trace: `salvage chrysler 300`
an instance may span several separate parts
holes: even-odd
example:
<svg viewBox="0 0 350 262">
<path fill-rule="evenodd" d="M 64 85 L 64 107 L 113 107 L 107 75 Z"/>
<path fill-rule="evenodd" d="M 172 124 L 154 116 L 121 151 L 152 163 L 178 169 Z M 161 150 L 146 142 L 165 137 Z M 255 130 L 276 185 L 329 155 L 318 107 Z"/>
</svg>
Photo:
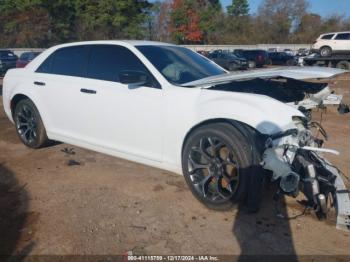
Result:
<svg viewBox="0 0 350 262">
<path fill-rule="evenodd" d="M 234 201 L 244 201 L 252 210 L 256 209 L 262 180 L 268 178 L 279 183 L 278 193 L 296 196 L 301 190 L 307 198 L 308 205 L 314 208 L 318 215 L 325 216 L 330 206 L 336 206 L 338 227 L 349 228 L 350 209 L 349 196 L 341 177 L 340 171 L 323 157 L 324 153 L 338 153 L 334 150 L 324 148 L 322 138 L 313 134 L 314 130 L 326 135 L 321 125 L 311 119 L 311 108 L 340 105 L 342 97 L 331 92 L 327 83 L 330 78 L 346 71 L 324 68 L 297 68 L 271 69 L 238 73 L 229 73 L 208 59 L 185 48 L 169 44 L 140 41 L 95 41 L 60 45 L 48 49 L 31 62 L 26 68 L 10 70 L 5 76 L 3 86 L 3 97 L 6 114 L 15 124 L 18 135 L 24 144 L 32 148 L 39 148 L 51 140 L 57 140 L 183 174 L 189 187 L 198 200 L 210 208 L 223 209 L 230 207 Z"/>
</svg>

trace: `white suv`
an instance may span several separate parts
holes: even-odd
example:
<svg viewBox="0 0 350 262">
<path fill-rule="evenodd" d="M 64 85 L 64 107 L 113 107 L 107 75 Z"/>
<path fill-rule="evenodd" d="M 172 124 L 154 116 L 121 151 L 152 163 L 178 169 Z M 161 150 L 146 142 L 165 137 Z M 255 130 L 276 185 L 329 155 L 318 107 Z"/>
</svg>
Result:
<svg viewBox="0 0 350 262">
<path fill-rule="evenodd" d="M 321 56 L 324 57 L 330 56 L 333 53 L 344 53 L 349 52 L 350 54 L 350 31 L 346 31 L 348 32 L 338 32 L 323 34 L 316 40 L 312 47 L 312 50 L 320 53 Z"/>
</svg>

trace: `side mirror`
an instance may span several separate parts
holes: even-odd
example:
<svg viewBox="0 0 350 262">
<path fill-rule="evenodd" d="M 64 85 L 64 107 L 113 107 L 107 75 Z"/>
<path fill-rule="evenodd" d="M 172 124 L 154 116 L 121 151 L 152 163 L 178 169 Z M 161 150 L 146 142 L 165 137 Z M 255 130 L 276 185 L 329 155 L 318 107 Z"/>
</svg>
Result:
<svg viewBox="0 0 350 262">
<path fill-rule="evenodd" d="M 131 87 L 136 87 L 144 85 L 148 83 L 149 83 L 150 79 L 149 75 L 145 73 L 146 72 L 127 70 L 129 71 L 121 71 L 119 75 L 119 80 L 122 84 L 126 84 L 130 86 Z"/>
</svg>

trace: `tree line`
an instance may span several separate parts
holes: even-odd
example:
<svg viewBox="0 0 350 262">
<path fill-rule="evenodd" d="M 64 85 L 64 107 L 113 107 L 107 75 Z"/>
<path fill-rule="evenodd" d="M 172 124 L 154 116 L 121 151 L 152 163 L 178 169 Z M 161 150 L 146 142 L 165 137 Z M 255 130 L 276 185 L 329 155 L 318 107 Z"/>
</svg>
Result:
<svg viewBox="0 0 350 262">
<path fill-rule="evenodd" d="M 307 0 L 263 0 L 255 15 L 250 13 L 248 0 L 233 0 L 229 6 L 223 7 L 218 0 L 167 0 L 152 2 L 145 0 L 0 0 L 0 47 L 47 47 L 59 43 L 88 40 L 121 39 L 144 39 L 169 42 L 180 44 L 244 44 L 271 43 L 275 44 L 284 43 L 311 43 L 319 34 L 332 31 L 350 30 L 350 20 L 340 15 L 334 15 L 323 17 L 309 11 L 309 4 Z"/>
</svg>

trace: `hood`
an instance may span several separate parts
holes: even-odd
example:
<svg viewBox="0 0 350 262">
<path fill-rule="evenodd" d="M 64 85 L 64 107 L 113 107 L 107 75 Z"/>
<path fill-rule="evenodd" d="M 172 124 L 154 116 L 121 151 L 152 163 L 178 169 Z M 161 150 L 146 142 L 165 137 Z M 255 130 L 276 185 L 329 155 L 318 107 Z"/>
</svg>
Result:
<svg viewBox="0 0 350 262">
<path fill-rule="evenodd" d="M 298 80 L 319 79 L 328 79 L 340 74 L 345 73 L 349 71 L 339 69 L 320 67 L 286 67 L 282 68 L 278 68 L 268 69 L 256 70 L 245 72 L 235 72 L 213 76 L 208 77 L 194 81 L 183 84 L 181 86 L 188 87 L 197 87 L 208 88 L 214 85 L 228 83 L 234 81 L 238 81 L 252 79 L 257 78 L 264 79 L 275 78 L 279 78 L 279 77 Z"/>
</svg>

